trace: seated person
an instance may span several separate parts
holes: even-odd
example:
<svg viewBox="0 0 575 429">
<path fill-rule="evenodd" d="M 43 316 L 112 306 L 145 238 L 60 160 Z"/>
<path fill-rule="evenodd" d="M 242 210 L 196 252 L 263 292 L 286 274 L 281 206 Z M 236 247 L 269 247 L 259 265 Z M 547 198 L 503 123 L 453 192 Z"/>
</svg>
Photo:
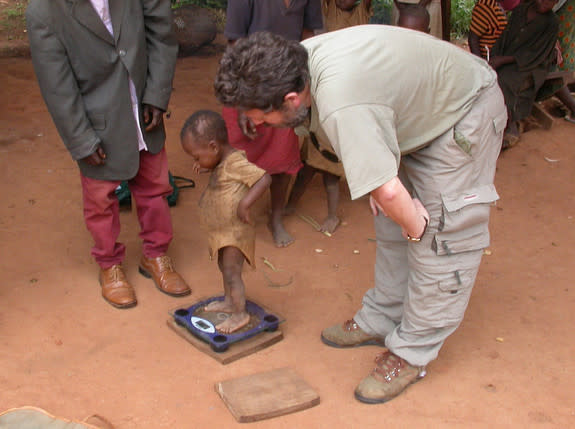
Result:
<svg viewBox="0 0 575 429">
<path fill-rule="evenodd" d="M 557 0 L 530 0 L 517 6 L 512 12 L 508 24 L 500 37 L 494 45 L 490 57 L 490 65 L 497 71 L 499 84 L 503 92 L 508 112 L 508 121 L 504 137 L 503 148 L 509 148 L 519 141 L 519 131 L 518 122 L 529 115 L 538 90 L 544 82 L 549 71 L 556 57 L 555 46 L 558 34 L 558 20 L 552 10 Z"/>
<path fill-rule="evenodd" d="M 187 119 L 181 131 L 181 143 L 184 151 L 195 159 L 194 169 L 197 173 L 202 169 L 212 171 L 209 183 L 200 200 L 200 218 L 202 226 L 208 233 L 210 253 L 211 258 L 217 252 L 219 268 L 222 274 L 225 297 L 223 301 L 212 301 L 205 307 L 205 311 L 212 311 L 230 313 L 228 318 L 216 326 L 217 330 L 223 333 L 231 333 L 240 329 L 249 323 L 250 317 L 246 310 L 245 299 L 245 287 L 241 276 L 244 259 L 254 267 L 255 241 L 255 230 L 250 217 L 250 206 L 268 190 L 272 179 L 265 171 L 246 160 L 245 152 L 234 149 L 228 142 L 226 123 L 218 113 L 204 110 L 195 113 Z"/>
</svg>

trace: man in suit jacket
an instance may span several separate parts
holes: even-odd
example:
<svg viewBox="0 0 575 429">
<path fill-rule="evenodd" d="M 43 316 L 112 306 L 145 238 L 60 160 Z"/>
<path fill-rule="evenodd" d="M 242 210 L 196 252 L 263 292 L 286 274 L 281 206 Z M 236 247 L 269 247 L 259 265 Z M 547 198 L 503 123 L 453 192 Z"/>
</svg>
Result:
<svg viewBox="0 0 575 429">
<path fill-rule="evenodd" d="M 115 307 L 123 308 L 135 306 L 137 301 L 134 290 L 125 277 L 121 264 L 124 258 L 125 246 L 117 241 L 120 230 L 119 205 L 114 191 L 121 181 L 128 180 L 137 208 L 143 243 L 143 252 L 139 272 L 153 279 L 160 290 L 172 296 L 182 296 L 190 293 L 190 288 L 176 271 L 166 252 L 173 235 L 169 208 L 165 197 L 170 194 L 163 119 L 170 97 L 177 53 L 177 44 L 173 32 L 170 0 L 31 0 L 26 15 L 33 63 L 43 97 L 60 135 L 72 157 L 79 164 L 83 194 L 85 222 L 95 242 L 91 253 L 100 267 L 100 281 L 103 297 Z"/>
</svg>

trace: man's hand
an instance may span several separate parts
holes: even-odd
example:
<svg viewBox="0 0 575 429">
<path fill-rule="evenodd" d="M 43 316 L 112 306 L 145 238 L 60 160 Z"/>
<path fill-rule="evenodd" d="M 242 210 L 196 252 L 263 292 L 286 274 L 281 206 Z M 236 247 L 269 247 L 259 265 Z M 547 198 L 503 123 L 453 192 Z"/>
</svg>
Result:
<svg viewBox="0 0 575 429">
<path fill-rule="evenodd" d="M 159 126 L 163 123 L 163 117 L 164 111 L 161 109 L 151 105 L 143 104 L 143 110 L 144 122 L 146 126 L 145 131 L 149 132 Z"/>
<path fill-rule="evenodd" d="M 106 154 L 101 146 L 101 145 L 98 144 L 95 151 L 90 155 L 81 159 L 83 161 L 90 165 L 95 166 L 105 165 L 106 156 Z"/>
<path fill-rule="evenodd" d="M 413 201 L 418 217 L 420 219 L 420 229 L 417 235 L 411 236 L 414 238 L 421 238 L 424 234 L 426 230 L 430 220 L 430 216 L 428 212 L 419 199 L 415 198 L 414 197 Z M 402 232 L 403 237 L 407 239 L 409 234 L 403 227 Z"/>
<path fill-rule="evenodd" d="M 243 134 L 249 138 L 253 140 L 258 136 L 256 129 L 256 127 L 252 121 L 242 112 L 238 112 L 238 125 Z"/>
</svg>

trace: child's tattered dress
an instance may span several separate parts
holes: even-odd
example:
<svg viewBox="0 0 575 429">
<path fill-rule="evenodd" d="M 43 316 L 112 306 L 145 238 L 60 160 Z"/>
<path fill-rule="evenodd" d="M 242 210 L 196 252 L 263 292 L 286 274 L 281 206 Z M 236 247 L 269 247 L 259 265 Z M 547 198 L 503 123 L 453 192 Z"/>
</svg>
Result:
<svg viewBox="0 0 575 429">
<path fill-rule="evenodd" d="M 233 246 L 241 250 L 250 265 L 255 266 L 254 260 L 255 250 L 255 230 L 254 226 L 242 222 L 237 215 L 237 206 L 249 189 L 265 174 L 264 170 L 251 163 L 247 160 L 244 151 L 235 151 L 225 159 L 212 171 L 208 185 L 199 201 L 201 226 L 208 234 L 210 257 L 217 256 L 218 250 L 224 247 Z"/>
</svg>

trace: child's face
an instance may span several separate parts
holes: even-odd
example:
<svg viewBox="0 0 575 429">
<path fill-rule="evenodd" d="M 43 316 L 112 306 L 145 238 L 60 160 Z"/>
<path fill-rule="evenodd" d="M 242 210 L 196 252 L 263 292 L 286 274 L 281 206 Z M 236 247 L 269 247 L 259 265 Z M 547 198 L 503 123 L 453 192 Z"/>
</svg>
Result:
<svg viewBox="0 0 575 429">
<path fill-rule="evenodd" d="M 218 144 L 214 141 L 206 142 L 201 142 L 197 141 L 189 134 L 187 134 L 182 141 L 182 146 L 185 152 L 191 156 L 195 162 L 194 169 L 197 173 L 201 170 L 213 170 L 219 163 L 221 159 L 221 155 Z"/>
</svg>

